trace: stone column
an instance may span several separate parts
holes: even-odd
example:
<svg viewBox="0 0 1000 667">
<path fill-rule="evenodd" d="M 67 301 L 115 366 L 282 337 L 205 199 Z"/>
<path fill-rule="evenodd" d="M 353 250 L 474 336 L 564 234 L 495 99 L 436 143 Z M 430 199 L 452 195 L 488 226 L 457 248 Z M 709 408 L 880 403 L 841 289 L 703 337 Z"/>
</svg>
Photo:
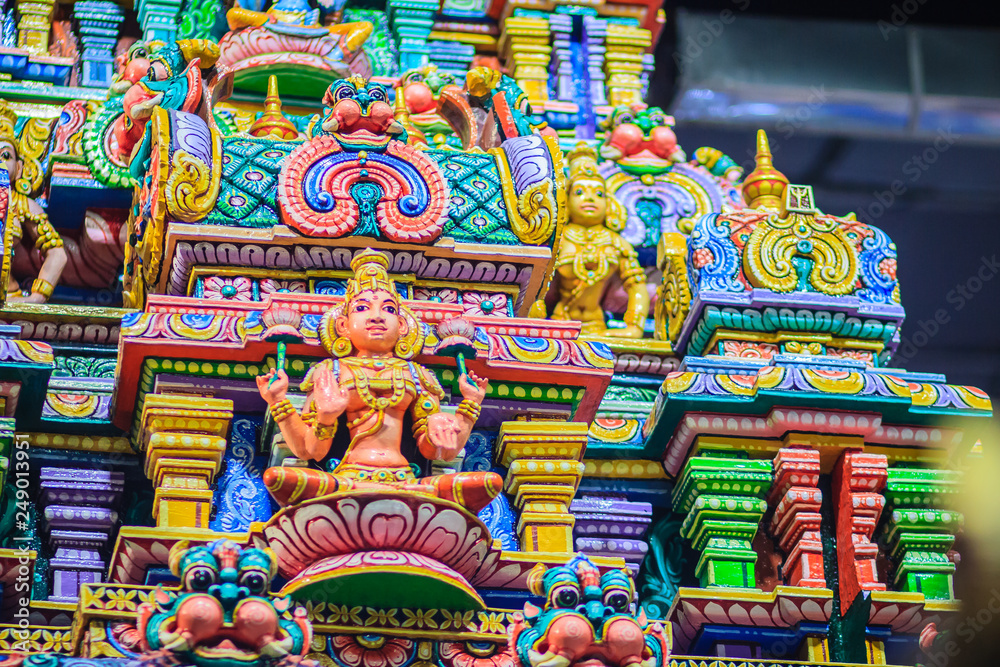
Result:
<svg viewBox="0 0 1000 667">
<path fill-rule="evenodd" d="M 504 490 L 514 497 L 514 505 L 519 511 L 517 529 L 522 551 L 569 553 L 573 551 L 572 533 L 575 521 L 568 508 L 581 481 L 585 467 L 582 461 L 588 438 L 588 424 L 573 422 L 506 422 L 501 425 L 497 440 L 496 459 L 498 464 L 508 468 Z"/>
<path fill-rule="evenodd" d="M 878 548 L 871 540 L 885 503 L 881 491 L 885 487 L 887 475 L 887 459 L 884 455 L 867 453 L 860 451 L 847 451 L 841 455 L 834 467 L 832 489 L 835 508 L 839 583 L 842 608 L 846 611 L 861 590 L 882 591 L 886 588 L 884 583 L 879 583 L 876 565 Z"/>
<path fill-rule="evenodd" d="M 784 581 L 788 585 L 826 588 L 823 555 L 823 547 L 820 534 L 822 494 L 818 487 L 820 468 L 820 454 L 817 450 L 798 448 L 782 448 L 773 461 L 774 471 L 774 484 L 768 501 L 775 507 L 773 518 L 769 527 L 780 549 L 787 554 L 781 573 Z"/>
<path fill-rule="evenodd" d="M 750 460 L 744 451 L 704 451 L 688 460 L 674 489 L 673 511 L 685 517 L 679 532 L 702 554 L 695 569 L 703 586 L 756 588 L 754 571 L 757 554 L 751 547 L 758 525 L 767 508 L 765 497 L 772 484 L 771 462 L 766 460 Z"/>
<path fill-rule="evenodd" d="M 49 563 L 52 583 L 49 600 L 61 602 L 74 602 L 78 599 L 80 586 L 86 583 L 101 583 L 107 566 L 101 554 L 118 519 L 117 507 L 124 487 L 124 473 L 85 469 L 44 467 L 40 471 L 40 499 L 43 506 L 49 543 L 54 554 Z"/>
<path fill-rule="evenodd" d="M 107 88 L 114 73 L 114 52 L 118 37 L 120 25 L 124 18 L 123 10 L 112 0 L 80 0 L 74 4 L 73 10 L 78 26 L 77 32 L 82 47 L 81 64 L 81 86 Z"/>
<path fill-rule="evenodd" d="M 34 53 L 47 54 L 50 40 L 51 21 L 56 0 L 19 0 L 16 5 L 19 18 L 18 25 L 18 47 Z"/>
<path fill-rule="evenodd" d="M 577 102 L 573 68 L 573 56 L 571 48 L 571 41 L 573 29 L 573 17 L 568 14 L 554 13 L 549 16 L 548 21 L 552 39 L 552 48 L 550 58 L 550 72 L 553 79 L 557 99 L 569 102 Z"/>
<path fill-rule="evenodd" d="M 587 65 L 589 73 L 591 101 L 594 106 L 603 106 L 608 104 L 606 86 L 606 76 L 604 70 L 606 51 L 605 43 L 608 23 L 606 19 L 587 16 L 583 18 L 584 32 L 584 39 L 586 46 L 588 60 Z"/>
<path fill-rule="evenodd" d="M 141 417 L 139 446 L 145 453 L 145 472 L 156 488 L 153 511 L 158 527 L 180 527 L 209 528 L 213 495 L 210 486 L 221 465 L 227 444 L 226 436 L 233 418 L 233 402 L 229 400 L 182 395 L 150 394 L 146 398 Z"/>
<path fill-rule="evenodd" d="M 400 60 L 400 72 L 420 67 L 430 62 L 430 49 L 428 41 L 434 22 L 434 16 L 440 6 L 436 0 L 389 0 L 387 13 L 392 32 L 397 44 Z"/>
<path fill-rule="evenodd" d="M 639 568 L 648 550 L 648 545 L 643 538 L 652 520 L 652 505 L 647 502 L 630 502 L 622 495 L 590 493 L 572 502 L 570 509 L 576 520 L 574 532 L 576 551 L 590 555 L 623 558 L 634 576 L 638 575 Z"/>
<path fill-rule="evenodd" d="M 552 50 L 549 23 L 547 19 L 534 16 L 519 16 L 515 13 L 503 23 L 498 49 L 513 77 L 532 103 L 537 104 L 549 100 L 548 88 L 550 59 Z"/>
<path fill-rule="evenodd" d="M 884 537 L 889 555 L 895 566 L 893 584 L 897 590 L 923 593 L 926 599 L 954 600 L 953 575 L 956 567 L 950 553 L 957 533 L 963 523 L 963 514 L 946 508 L 948 498 L 959 490 L 961 475 L 958 471 L 896 467 L 888 470 L 886 494 L 891 510 Z"/>
<path fill-rule="evenodd" d="M 610 23 L 607 25 L 605 67 L 608 103 L 614 106 L 643 102 L 644 91 L 642 76 L 645 70 L 644 53 L 652 44 L 651 32 L 645 29 Z"/>
<path fill-rule="evenodd" d="M 154 40 L 160 40 L 168 43 L 175 42 L 178 28 L 178 15 L 181 9 L 182 0 L 138 0 L 137 8 L 139 22 L 143 31 L 143 39 L 147 41 Z"/>
</svg>

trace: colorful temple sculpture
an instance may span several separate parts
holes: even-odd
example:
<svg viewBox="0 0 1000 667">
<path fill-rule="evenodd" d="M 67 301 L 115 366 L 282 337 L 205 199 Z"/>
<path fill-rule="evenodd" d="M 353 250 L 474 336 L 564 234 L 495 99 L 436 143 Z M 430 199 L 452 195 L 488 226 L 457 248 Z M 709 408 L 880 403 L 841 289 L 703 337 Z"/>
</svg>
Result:
<svg viewBox="0 0 1000 667">
<path fill-rule="evenodd" d="M 984 392 L 890 365 L 904 322 L 894 244 L 879 228 L 820 210 L 809 185 L 792 184 L 775 166 L 763 131 L 751 174 L 710 146 L 684 151 L 672 117 L 643 103 L 663 13 L 653 2 L 565 3 L 390 0 L 383 6 L 339 0 L 140 0 L 134 6 L 106 0 L 13 0 L 4 7 L 0 70 L 0 213 L 3 249 L 0 335 L 0 655 L 9 667 L 132 667 L 151 663 L 207 667 L 648 667 L 761 664 L 914 664 L 960 614 L 953 579 L 961 557 L 952 547 L 964 521 L 953 502 L 981 446 L 972 432 L 993 413 Z"/>
</svg>

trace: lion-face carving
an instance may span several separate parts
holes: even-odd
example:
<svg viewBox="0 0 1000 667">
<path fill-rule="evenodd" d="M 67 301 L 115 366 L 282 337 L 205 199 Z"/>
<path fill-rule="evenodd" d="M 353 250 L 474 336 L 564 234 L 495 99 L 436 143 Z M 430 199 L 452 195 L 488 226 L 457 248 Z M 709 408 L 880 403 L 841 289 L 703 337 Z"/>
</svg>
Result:
<svg viewBox="0 0 1000 667">
<path fill-rule="evenodd" d="M 186 541 L 179 542 L 171 550 L 169 560 L 171 571 L 182 581 L 180 593 L 172 595 L 162 588 L 157 588 L 152 602 L 141 604 L 137 617 L 137 625 L 144 651 L 170 651 L 189 664 L 205 667 L 236 667 L 264 662 L 273 663 L 293 655 L 304 655 L 309 649 L 312 631 L 303 609 L 297 608 L 290 619 L 282 617 L 291 608 L 288 598 L 275 600 L 266 596 L 276 569 L 275 561 L 269 550 L 245 549 L 231 541 L 222 539 L 205 546 L 190 547 Z"/>
<path fill-rule="evenodd" d="M 543 610 L 527 602 L 523 614 L 517 615 L 511 631 L 510 643 L 520 667 L 663 667 L 670 651 L 662 624 L 649 622 L 641 610 L 637 616 L 632 613 L 635 592 L 630 576 L 623 570 L 611 570 L 602 575 L 586 556 L 577 556 L 565 566 L 548 569 L 540 563 L 529 575 L 528 584 L 533 593 L 544 596 L 546 600 Z"/>
</svg>

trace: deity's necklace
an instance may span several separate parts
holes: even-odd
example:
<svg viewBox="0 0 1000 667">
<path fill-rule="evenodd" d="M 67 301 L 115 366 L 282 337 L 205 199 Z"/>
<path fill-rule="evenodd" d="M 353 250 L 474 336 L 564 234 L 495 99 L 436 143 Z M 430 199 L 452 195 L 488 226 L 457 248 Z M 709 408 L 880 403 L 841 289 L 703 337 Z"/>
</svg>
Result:
<svg viewBox="0 0 1000 667">
<path fill-rule="evenodd" d="M 369 409 L 362 415 L 348 424 L 349 429 L 356 428 L 370 419 L 373 415 L 377 416 L 375 423 L 364 431 L 354 434 L 348 449 L 350 450 L 356 442 L 379 431 L 384 423 L 385 410 L 398 406 L 406 398 L 407 379 L 404 373 L 406 362 L 394 358 L 376 359 L 348 357 L 340 360 L 352 370 L 354 387 L 360 399 Z M 359 369 L 379 369 L 384 366 L 391 368 L 391 378 L 371 378 Z M 392 389 L 390 396 L 375 396 L 371 388 L 384 391 Z"/>
<path fill-rule="evenodd" d="M 594 286 L 608 271 L 610 266 L 607 255 L 603 252 L 603 247 L 593 248 L 592 232 L 601 232 L 605 228 L 589 228 L 584 231 L 583 248 L 579 248 L 573 260 L 572 266 L 574 275 L 589 287 Z M 593 269 L 588 268 L 587 263 L 597 262 L 597 267 Z"/>
</svg>

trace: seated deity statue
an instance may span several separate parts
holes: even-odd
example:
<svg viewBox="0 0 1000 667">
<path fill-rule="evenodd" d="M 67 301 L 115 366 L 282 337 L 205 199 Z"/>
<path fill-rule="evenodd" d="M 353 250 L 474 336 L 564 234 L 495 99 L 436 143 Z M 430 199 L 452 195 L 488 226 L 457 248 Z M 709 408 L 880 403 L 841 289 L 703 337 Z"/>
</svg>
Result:
<svg viewBox="0 0 1000 667">
<path fill-rule="evenodd" d="M 8 275 L 6 301 L 13 302 L 46 303 L 60 279 L 67 262 L 67 256 L 62 239 L 49 220 L 45 210 L 33 199 L 19 190 L 17 186 L 24 166 L 19 156 L 16 129 L 17 115 L 0 99 L 0 166 L 7 170 L 10 185 L 8 205 L 6 251 L 10 256 L 4 262 L 11 267 L 15 264 L 15 257 L 38 249 L 42 258 L 41 267 L 29 290 L 22 290 L 12 271 Z M 22 265 L 30 262 L 17 262 Z"/>
<path fill-rule="evenodd" d="M 320 337 L 331 357 L 311 367 L 300 387 L 306 396 L 302 412 L 295 410 L 286 396 L 289 379 L 282 369 L 257 377 L 258 388 L 293 455 L 301 459 L 319 463 L 324 469 L 285 466 L 266 469 L 264 483 L 279 504 L 286 506 L 339 491 L 397 489 L 434 496 L 454 502 L 475 513 L 484 507 L 501 491 L 502 477 L 492 472 L 463 472 L 417 478 L 401 447 L 407 413 L 412 419 L 412 430 L 418 451 L 427 459 L 450 461 L 458 455 L 471 435 L 489 382 L 470 371 L 458 380 L 463 399 L 453 415 L 439 409 L 445 394 L 434 373 L 411 360 L 422 348 L 424 334 L 419 320 L 403 302 L 387 273 L 388 261 L 383 254 L 368 249 L 357 255 L 351 265 L 356 275 L 348 283 L 343 305 L 326 312 L 320 324 Z M 344 455 L 338 462 L 329 455 L 339 422 L 344 420 L 351 439 Z"/>
<path fill-rule="evenodd" d="M 643 325 L 649 311 L 649 294 L 647 290 L 645 273 L 634 247 L 618 233 L 625 225 L 626 213 L 624 207 L 607 192 L 604 178 L 598 173 L 595 150 L 581 143 L 568 156 L 570 168 L 567 182 L 569 221 L 563 230 L 556 262 L 556 282 L 559 298 L 551 319 L 581 321 L 583 335 L 602 335 L 626 338 L 642 338 Z M 627 327 L 609 330 L 605 322 L 602 301 L 609 282 L 616 272 L 619 276 L 629 299 L 623 319 Z"/>
</svg>

